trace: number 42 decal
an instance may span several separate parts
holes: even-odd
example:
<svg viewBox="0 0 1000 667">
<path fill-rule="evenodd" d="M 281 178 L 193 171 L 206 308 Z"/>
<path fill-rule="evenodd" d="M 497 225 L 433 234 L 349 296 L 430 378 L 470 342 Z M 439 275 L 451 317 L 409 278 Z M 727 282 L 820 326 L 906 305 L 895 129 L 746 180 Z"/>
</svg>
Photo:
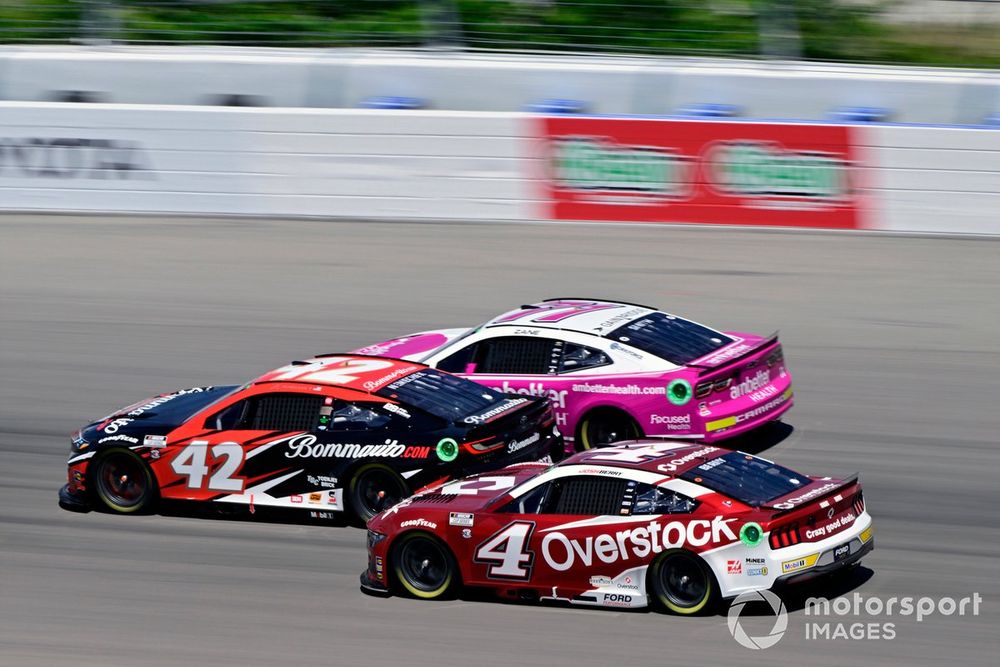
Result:
<svg viewBox="0 0 1000 667">
<path fill-rule="evenodd" d="M 244 453 L 242 448 L 237 442 L 223 442 L 212 446 L 210 450 L 208 440 L 194 440 L 183 449 L 171 462 L 171 468 L 178 476 L 187 477 L 187 487 L 191 489 L 205 489 L 217 491 L 243 492 L 245 479 L 233 476 L 243 462 Z M 216 471 L 209 476 L 210 469 L 207 461 L 209 450 L 215 462 L 221 461 L 221 464 Z M 208 476 L 207 485 L 204 481 Z"/>
<path fill-rule="evenodd" d="M 489 564 L 488 575 L 492 578 L 523 580 L 530 579 L 535 554 L 527 548 L 528 543 L 535 526 L 534 522 L 515 521 L 495 533 L 476 548 L 474 559 L 477 563 Z"/>
</svg>

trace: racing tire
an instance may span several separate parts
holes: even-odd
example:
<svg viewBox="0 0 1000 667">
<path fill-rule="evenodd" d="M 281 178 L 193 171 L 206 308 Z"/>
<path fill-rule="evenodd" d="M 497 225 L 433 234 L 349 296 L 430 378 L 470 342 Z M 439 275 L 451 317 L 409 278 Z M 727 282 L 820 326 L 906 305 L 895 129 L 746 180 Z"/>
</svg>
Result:
<svg viewBox="0 0 1000 667">
<path fill-rule="evenodd" d="M 643 434 L 636 421 L 626 414 L 616 410 L 597 410 L 584 416 L 580 423 L 579 430 L 579 435 L 576 440 L 577 450 L 581 451 L 595 448 L 606 447 L 616 442 L 641 438 Z"/>
<path fill-rule="evenodd" d="M 447 546 L 431 534 L 420 531 L 412 531 L 402 535 L 392 547 L 390 559 L 394 580 L 400 592 L 415 598 L 427 600 L 437 600 L 449 598 L 460 584 L 460 574 L 454 557 Z"/>
<path fill-rule="evenodd" d="M 101 454 L 92 462 L 89 475 L 94 496 L 103 508 L 115 513 L 124 514 L 135 514 L 147 512 L 157 500 L 159 495 L 158 487 L 150 469 L 142 459 L 132 451 L 121 449 L 112 449 Z"/>
<path fill-rule="evenodd" d="M 410 495 L 406 482 L 394 471 L 382 464 L 373 463 L 362 466 L 356 470 L 350 481 L 349 490 L 349 508 L 355 519 L 363 524 L 381 511 L 390 507 Z"/>
<path fill-rule="evenodd" d="M 695 554 L 685 551 L 674 551 L 662 555 L 654 562 L 649 571 L 648 587 L 655 602 L 669 612 L 680 615 L 692 615 L 708 613 L 713 610 L 719 598 L 718 586 L 712 573 L 702 559 Z"/>
</svg>

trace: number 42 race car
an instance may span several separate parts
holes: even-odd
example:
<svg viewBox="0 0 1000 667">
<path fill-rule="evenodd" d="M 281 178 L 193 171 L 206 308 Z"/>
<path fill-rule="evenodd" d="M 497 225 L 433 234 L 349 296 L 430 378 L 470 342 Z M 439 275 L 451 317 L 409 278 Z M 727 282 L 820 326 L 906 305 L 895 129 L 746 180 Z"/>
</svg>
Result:
<svg viewBox="0 0 1000 667">
<path fill-rule="evenodd" d="M 60 504 L 67 509 L 88 509 L 93 505 L 124 514 L 151 508 L 158 499 L 196 501 L 221 507 L 271 507 L 310 511 L 315 518 L 328 519 L 345 510 L 363 520 L 422 487 L 473 473 L 496 469 L 515 462 L 538 461 L 561 452 L 563 445 L 550 407 L 542 398 L 508 397 L 473 382 L 414 363 L 385 358 L 327 355 L 274 370 L 245 385 L 198 388 L 166 394 L 129 406 L 83 428 L 72 439 L 67 483 L 60 492 Z"/>
<path fill-rule="evenodd" d="M 641 437 L 689 438 L 712 442 L 736 436 L 780 418 L 793 405 L 792 383 L 776 333 L 766 338 L 748 333 L 721 332 L 689 320 L 648 307 L 629 303 L 561 297 L 526 306 L 500 315 L 475 328 L 428 331 L 371 345 L 355 351 L 362 354 L 389 355 L 420 361 L 438 369 L 462 375 L 505 392 L 547 397 L 554 406 L 558 426 L 565 436 L 568 453 Z"/>
<path fill-rule="evenodd" d="M 504 597 L 591 606 L 635 608 L 651 604 L 679 614 L 694 614 L 712 607 L 716 600 L 847 568 L 874 548 L 872 525 L 857 476 L 842 480 L 800 474 L 762 458 L 709 446 L 662 441 L 633 442 L 576 454 L 556 465 L 523 464 L 449 483 L 414 496 L 377 515 L 368 524 L 369 565 L 361 577 L 362 590 L 375 594 L 397 592 L 428 600 L 443 597 L 463 586 L 489 588 Z"/>
</svg>

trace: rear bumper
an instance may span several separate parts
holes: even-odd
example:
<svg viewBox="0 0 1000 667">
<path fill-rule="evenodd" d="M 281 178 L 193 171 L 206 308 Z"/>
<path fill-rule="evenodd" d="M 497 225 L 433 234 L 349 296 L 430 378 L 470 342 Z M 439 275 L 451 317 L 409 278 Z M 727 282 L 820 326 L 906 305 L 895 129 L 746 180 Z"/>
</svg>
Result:
<svg viewBox="0 0 1000 667">
<path fill-rule="evenodd" d="M 704 432 L 704 442 L 710 442 L 718 441 L 741 435 L 780 418 L 794 405 L 794 394 L 790 385 L 782 394 L 761 406 L 751 407 L 737 414 L 720 418 L 706 417 Z"/>
<path fill-rule="evenodd" d="M 59 506 L 66 510 L 80 512 L 87 512 L 91 509 L 86 497 L 82 494 L 72 492 L 69 487 L 69 483 L 61 487 L 59 491 Z"/>
<path fill-rule="evenodd" d="M 776 581 L 774 585 L 791 585 L 829 574 L 858 563 L 865 556 L 874 550 L 874 537 L 867 542 L 862 544 L 857 551 L 852 551 L 849 556 L 841 560 L 817 565 L 804 572 L 780 576 Z"/>
</svg>

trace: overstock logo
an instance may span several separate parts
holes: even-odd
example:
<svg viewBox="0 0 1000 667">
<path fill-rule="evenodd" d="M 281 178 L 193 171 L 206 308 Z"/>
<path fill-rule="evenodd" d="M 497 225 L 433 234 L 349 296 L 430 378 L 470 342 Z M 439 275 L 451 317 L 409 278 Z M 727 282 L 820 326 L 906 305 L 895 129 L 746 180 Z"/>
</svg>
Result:
<svg viewBox="0 0 1000 667">
<path fill-rule="evenodd" d="M 729 610 L 727 620 L 729 629 L 733 637 L 740 645 L 753 650 L 766 649 L 775 645 L 783 636 L 787 629 L 788 621 L 788 615 L 782 600 L 775 594 L 767 590 L 751 591 L 742 594 L 735 598 Z M 752 602 L 764 602 L 768 604 L 775 617 L 774 623 L 769 633 L 762 636 L 749 636 L 742 626 L 740 620 L 741 614 L 746 604 Z"/>
</svg>

